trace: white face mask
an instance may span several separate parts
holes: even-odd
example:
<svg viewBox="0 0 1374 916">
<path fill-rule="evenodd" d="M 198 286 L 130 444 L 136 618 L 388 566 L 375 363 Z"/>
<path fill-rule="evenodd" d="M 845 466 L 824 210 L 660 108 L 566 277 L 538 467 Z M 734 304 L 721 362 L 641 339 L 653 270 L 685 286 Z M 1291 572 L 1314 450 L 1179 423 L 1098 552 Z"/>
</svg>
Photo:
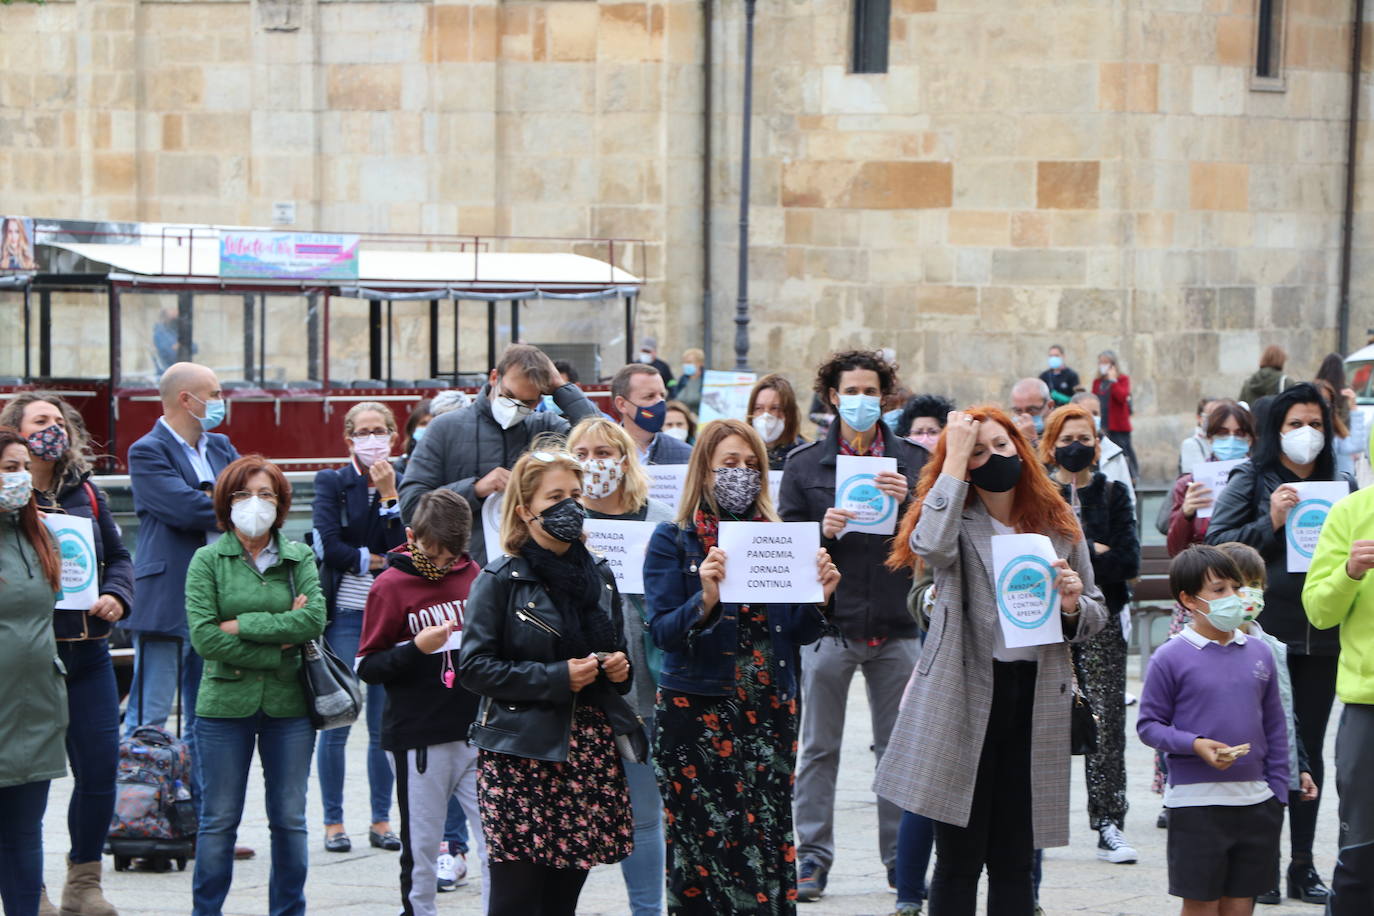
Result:
<svg viewBox="0 0 1374 916">
<path fill-rule="evenodd" d="M 528 416 L 533 413 L 533 409 L 522 403 L 503 395 L 496 395 L 489 400 L 493 417 L 503 429 L 509 429 L 522 421 Z"/>
<path fill-rule="evenodd" d="M 1102 377 L 1108 375 L 1113 365 L 1109 363 L 1099 363 L 1099 373 Z"/>
<path fill-rule="evenodd" d="M 1281 437 L 1281 447 L 1284 455 L 1296 464 L 1305 465 L 1315 460 L 1324 448 L 1324 437 L 1322 432 L 1310 426 L 1304 426 L 1284 433 Z"/>
<path fill-rule="evenodd" d="M 231 509 L 231 520 L 235 529 L 250 538 L 260 537 L 271 529 L 277 515 L 277 506 L 257 496 L 252 496 L 233 505 Z"/>
<path fill-rule="evenodd" d="M 602 458 L 592 458 L 579 462 L 583 469 L 583 496 L 588 499 L 595 500 L 603 499 L 615 492 L 622 484 L 624 476 L 623 469 L 625 458 L 618 459 Z"/>
<path fill-rule="evenodd" d="M 764 413 L 755 416 L 752 421 L 752 425 L 767 444 L 772 444 L 781 434 L 785 424 L 783 420 L 771 414 Z"/>
<path fill-rule="evenodd" d="M 654 360 L 653 354 L 647 351 L 641 351 L 638 355 L 638 362 L 646 364 L 651 364 Z"/>
<path fill-rule="evenodd" d="M 665 427 L 662 431 L 662 433 L 675 439 L 685 442 L 688 438 L 688 429 L 684 427 Z"/>
</svg>

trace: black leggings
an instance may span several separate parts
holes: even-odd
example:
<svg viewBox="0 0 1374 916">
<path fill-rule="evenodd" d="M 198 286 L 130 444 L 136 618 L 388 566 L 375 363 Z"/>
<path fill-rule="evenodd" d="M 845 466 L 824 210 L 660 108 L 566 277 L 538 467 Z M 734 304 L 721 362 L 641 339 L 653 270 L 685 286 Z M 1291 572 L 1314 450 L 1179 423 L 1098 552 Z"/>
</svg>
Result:
<svg viewBox="0 0 1374 916">
<path fill-rule="evenodd" d="M 489 864 L 487 879 L 490 883 L 488 916 L 574 916 L 580 894 L 589 872 L 583 869 L 560 869 L 529 862 L 497 862 Z"/>
<path fill-rule="evenodd" d="M 1312 777 L 1318 788 L 1324 788 L 1324 771 L 1323 752 L 1327 727 L 1334 700 L 1338 657 L 1321 655 L 1299 655 L 1289 652 L 1288 663 L 1292 686 L 1294 715 L 1296 719 L 1298 734 L 1306 750 Z M 1302 801 L 1300 792 L 1290 792 L 1289 820 L 1292 862 L 1304 865 L 1312 863 L 1315 832 L 1322 792 L 1314 801 Z"/>
<path fill-rule="evenodd" d="M 929 896 L 930 916 L 974 916 L 980 872 L 987 867 L 989 887 L 987 909 L 988 916 L 1031 916 L 1035 907 L 1032 883 L 1033 841 L 1031 786 L 1031 732 L 1037 671 L 1035 662 L 994 662 L 993 695 L 986 734 L 980 757 L 968 823 L 965 828 L 939 822 L 934 823 L 937 858 Z"/>
</svg>

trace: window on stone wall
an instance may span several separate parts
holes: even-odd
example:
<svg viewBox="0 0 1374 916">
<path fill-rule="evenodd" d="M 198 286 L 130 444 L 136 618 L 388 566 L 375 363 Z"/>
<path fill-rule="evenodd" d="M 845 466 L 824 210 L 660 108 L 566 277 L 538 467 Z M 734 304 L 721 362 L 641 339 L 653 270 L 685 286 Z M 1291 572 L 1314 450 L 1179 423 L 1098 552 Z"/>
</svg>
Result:
<svg viewBox="0 0 1374 916">
<path fill-rule="evenodd" d="M 852 73 L 886 73 L 888 69 L 890 21 L 890 0 L 853 0 L 852 47 Z"/>
<path fill-rule="evenodd" d="M 1257 0 L 1256 18 L 1255 65 L 1255 78 L 1264 81 L 1276 81 L 1282 78 L 1282 58 L 1284 15 L 1285 0 Z"/>
</svg>

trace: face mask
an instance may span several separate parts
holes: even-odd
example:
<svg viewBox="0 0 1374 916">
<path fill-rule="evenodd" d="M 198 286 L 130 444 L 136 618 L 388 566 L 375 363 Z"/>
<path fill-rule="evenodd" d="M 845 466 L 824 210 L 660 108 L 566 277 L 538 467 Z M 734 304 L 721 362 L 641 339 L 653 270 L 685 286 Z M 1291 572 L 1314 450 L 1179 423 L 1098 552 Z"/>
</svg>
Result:
<svg viewBox="0 0 1374 916">
<path fill-rule="evenodd" d="M 268 532 L 276 521 L 277 506 L 257 496 L 252 496 L 233 505 L 231 509 L 231 520 L 235 529 L 250 538 L 257 538 Z"/>
<path fill-rule="evenodd" d="M 1230 632 L 1235 630 L 1245 622 L 1245 613 L 1246 605 L 1239 595 L 1232 595 L 1210 601 L 1198 598 L 1209 607 L 1206 613 L 1202 612 L 1208 623 L 1216 629 L 1223 632 Z"/>
<path fill-rule="evenodd" d="M 1037 435 L 1042 434 L 1044 429 L 1044 421 L 1043 417 L 1039 415 L 1032 416 L 1033 427 Z"/>
<path fill-rule="evenodd" d="M 1062 357 L 1056 356 L 1049 356 L 1047 361 L 1050 369 L 1055 370 L 1061 369 L 1063 366 L 1063 361 Z"/>
<path fill-rule="evenodd" d="M 417 571 L 426 579 L 430 581 L 437 581 L 443 578 L 452 567 L 452 563 L 442 567 L 437 566 L 427 555 L 422 552 L 414 541 L 410 540 L 408 544 L 411 560 Z"/>
<path fill-rule="evenodd" d="M 1314 461 L 1320 454 L 1324 446 L 1324 437 L 1321 432 L 1309 425 L 1283 433 L 1281 443 L 1283 454 L 1296 464 L 1303 465 Z"/>
<path fill-rule="evenodd" d="M 208 401 L 203 401 L 191 394 L 192 398 L 205 406 L 206 410 L 205 416 L 197 418 L 204 431 L 211 431 L 221 424 L 225 415 L 225 404 L 223 399 L 215 399 Z"/>
<path fill-rule="evenodd" d="M 714 469 L 713 497 L 721 511 L 736 517 L 744 515 L 754 503 L 761 490 L 761 474 L 757 469 L 745 467 L 720 468 Z"/>
<path fill-rule="evenodd" d="M 684 377 L 689 377 L 694 375 L 697 370 L 697 366 L 694 364 L 684 364 L 681 369 L 681 375 Z"/>
<path fill-rule="evenodd" d="M 1102 376 L 1107 376 L 1111 370 L 1113 364 L 1107 363 L 1099 363 L 1099 374 Z"/>
<path fill-rule="evenodd" d="M 773 443 L 781 434 L 785 424 L 782 419 L 770 414 L 759 414 L 753 418 L 752 425 L 767 444 Z"/>
<path fill-rule="evenodd" d="M 881 414 L 881 402 L 879 397 L 867 395 L 839 395 L 839 413 L 844 422 L 854 431 L 860 433 L 866 432 L 874 426 Z"/>
<path fill-rule="evenodd" d="M 571 543 L 581 536 L 586 515 L 582 506 L 570 496 L 548 508 L 537 518 L 546 534 L 564 543 Z"/>
<path fill-rule="evenodd" d="M 521 422 L 528 416 L 533 413 L 533 409 L 524 404 L 504 396 L 498 396 L 490 400 L 492 414 L 497 423 L 504 429 L 509 429 Z"/>
<path fill-rule="evenodd" d="M 1061 468 L 1071 473 L 1077 473 L 1089 467 L 1093 461 L 1095 449 L 1091 446 L 1081 442 L 1074 442 L 1066 446 L 1060 446 L 1055 449 L 1055 462 Z"/>
<path fill-rule="evenodd" d="M 908 437 L 910 441 L 924 448 L 932 453 L 939 438 L 938 434 L 934 435 L 927 434 L 925 435 L 914 435 Z"/>
<path fill-rule="evenodd" d="M 632 421 L 641 429 L 649 433 L 657 433 L 662 429 L 667 411 L 667 402 L 662 400 L 654 404 L 646 407 L 632 404 L 633 412 L 631 416 Z"/>
<path fill-rule="evenodd" d="M 1022 473 L 1022 462 L 1019 455 L 1007 456 L 992 453 L 983 465 L 969 471 L 971 483 L 980 489 L 994 493 L 1001 493 L 1014 489 Z"/>
<path fill-rule="evenodd" d="M 422 439 L 428 427 L 417 427 L 412 434 L 412 439 L 414 443 L 418 444 Z"/>
<path fill-rule="evenodd" d="M 1094 427 L 1099 433 L 1101 430 L 1101 419 L 1100 415 L 1094 415 Z"/>
<path fill-rule="evenodd" d="M 563 416 L 563 411 L 556 403 L 552 395 L 543 395 L 542 400 L 545 412 L 550 412 L 557 416 Z"/>
<path fill-rule="evenodd" d="M 1233 460 L 1246 457 L 1249 451 L 1250 445 L 1249 440 L 1236 436 L 1215 437 L 1211 442 L 1212 457 L 1217 460 Z"/>
<path fill-rule="evenodd" d="M 0 512 L 10 512 L 20 509 L 30 501 L 32 489 L 32 480 L 29 470 L 13 472 L 0 474 Z"/>
<path fill-rule="evenodd" d="M 372 435 L 352 437 L 353 452 L 364 468 L 369 468 L 375 463 L 386 459 L 390 454 L 391 449 L 389 436 Z"/>
<path fill-rule="evenodd" d="M 601 458 L 587 460 L 579 462 L 583 469 L 583 493 L 586 498 L 594 500 L 603 499 L 619 489 L 623 481 L 624 458 L 617 459 Z"/>
<path fill-rule="evenodd" d="M 689 436 L 689 430 L 685 427 L 664 428 L 662 432 L 666 435 L 679 441 L 686 442 Z"/>
<path fill-rule="evenodd" d="M 646 364 L 651 364 L 654 359 L 653 354 L 647 351 L 640 351 L 638 355 L 638 362 Z"/>
<path fill-rule="evenodd" d="M 1243 587 L 1238 590 L 1242 601 L 1245 607 L 1244 612 L 1244 622 L 1249 623 L 1256 619 L 1263 611 L 1265 602 L 1263 589 L 1255 587 Z"/>
<path fill-rule="evenodd" d="M 27 436 L 27 444 L 33 459 L 52 462 L 59 460 L 69 448 L 69 439 L 63 427 L 54 424 Z"/>
</svg>

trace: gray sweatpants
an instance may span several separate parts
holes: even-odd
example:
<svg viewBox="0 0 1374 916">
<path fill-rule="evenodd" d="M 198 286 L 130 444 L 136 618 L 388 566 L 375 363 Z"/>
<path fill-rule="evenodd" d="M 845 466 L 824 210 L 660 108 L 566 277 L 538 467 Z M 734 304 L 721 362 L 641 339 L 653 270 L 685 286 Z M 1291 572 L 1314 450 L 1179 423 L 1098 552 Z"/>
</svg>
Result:
<svg viewBox="0 0 1374 916">
<path fill-rule="evenodd" d="M 1339 796 L 1340 843 L 1341 851 L 1332 881 L 1333 898 L 1329 902 L 1329 912 L 1335 916 L 1351 916 L 1369 913 L 1374 901 L 1374 781 L 1369 774 L 1374 773 L 1374 705 L 1350 703 L 1343 710 L 1336 741 L 1336 783 Z"/>
<path fill-rule="evenodd" d="M 908 680 L 919 656 L 920 644 L 916 638 L 892 638 L 874 647 L 852 639 L 846 647 L 838 638 L 824 637 L 817 646 L 802 646 L 801 740 L 794 796 L 794 812 L 799 862 L 810 856 L 828 870 L 834 861 L 834 804 L 849 687 L 856 669 L 863 672 L 868 695 L 876 760 L 881 760 Z M 885 867 L 895 867 L 897 834 L 901 810 L 881 797 L 877 800 L 879 853 Z"/>
<path fill-rule="evenodd" d="M 482 912 L 486 912 L 489 894 L 487 854 L 476 797 L 477 749 L 464 740 L 400 752 L 389 752 L 395 777 L 403 847 L 400 859 L 403 916 L 436 916 L 437 871 L 436 861 L 444 830 L 449 798 L 456 795 L 468 820 L 470 841 L 482 870 Z"/>
</svg>

